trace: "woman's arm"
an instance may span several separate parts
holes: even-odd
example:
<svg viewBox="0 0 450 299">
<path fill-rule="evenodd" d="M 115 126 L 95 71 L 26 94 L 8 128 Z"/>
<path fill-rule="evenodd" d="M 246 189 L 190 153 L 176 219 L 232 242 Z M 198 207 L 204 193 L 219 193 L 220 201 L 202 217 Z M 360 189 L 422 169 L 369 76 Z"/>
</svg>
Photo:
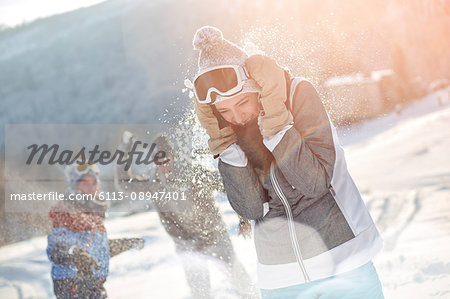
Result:
<svg viewBox="0 0 450 299">
<path fill-rule="evenodd" d="M 244 153 L 236 144 L 232 144 L 224 153 L 222 153 L 218 163 L 219 171 L 222 177 L 224 187 L 226 191 L 229 202 L 236 213 L 245 218 L 254 220 L 263 217 L 263 202 L 267 202 L 267 194 L 260 182 L 256 174 L 249 163 L 248 164 Z M 232 159 L 239 155 L 241 159 Z M 232 158 L 229 157 L 231 153 Z"/>
</svg>

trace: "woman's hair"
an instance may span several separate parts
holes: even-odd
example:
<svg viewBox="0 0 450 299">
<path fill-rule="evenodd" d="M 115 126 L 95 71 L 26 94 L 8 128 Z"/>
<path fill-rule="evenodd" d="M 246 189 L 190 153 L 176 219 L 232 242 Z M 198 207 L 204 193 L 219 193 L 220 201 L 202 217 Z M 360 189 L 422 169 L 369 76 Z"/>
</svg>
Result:
<svg viewBox="0 0 450 299">
<path fill-rule="evenodd" d="M 167 154 L 171 154 L 174 155 L 174 147 L 172 143 L 166 135 L 162 134 L 160 134 L 154 139 L 154 143 L 155 143 L 157 148 L 159 151 L 163 151 Z"/>
</svg>

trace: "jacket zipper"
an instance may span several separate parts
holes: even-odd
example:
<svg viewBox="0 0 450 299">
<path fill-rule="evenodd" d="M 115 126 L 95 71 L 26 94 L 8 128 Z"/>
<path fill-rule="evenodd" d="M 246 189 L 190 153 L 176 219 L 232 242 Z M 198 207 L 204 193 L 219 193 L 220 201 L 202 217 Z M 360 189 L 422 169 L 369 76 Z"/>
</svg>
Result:
<svg viewBox="0 0 450 299">
<path fill-rule="evenodd" d="M 294 254 L 299 265 L 305 278 L 306 283 L 311 281 L 305 267 L 299 244 L 295 230 L 294 221 L 291 208 L 275 176 L 273 164 L 272 163 L 270 171 L 270 178 L 275 192 L 280 199 L 285 209 L 287 215 L 288 225 L 290 236 L 291 241 L 294 250 Z"/>
</svg>

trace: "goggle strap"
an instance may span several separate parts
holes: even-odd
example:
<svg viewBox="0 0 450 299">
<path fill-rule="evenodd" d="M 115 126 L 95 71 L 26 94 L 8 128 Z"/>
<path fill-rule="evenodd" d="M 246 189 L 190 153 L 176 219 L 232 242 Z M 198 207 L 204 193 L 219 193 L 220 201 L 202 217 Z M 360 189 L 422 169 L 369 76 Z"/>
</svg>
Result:
<svg viewBox="0 0 450 299">
<path fill-rule="evenodd" d="M 241 65 L 243 66 L 239 66 L 239 72 L 241 76 L 240 78 L 241 80 L 245 80 L 250 78 L 248 71 L 245 65 Z"/>
</svg>

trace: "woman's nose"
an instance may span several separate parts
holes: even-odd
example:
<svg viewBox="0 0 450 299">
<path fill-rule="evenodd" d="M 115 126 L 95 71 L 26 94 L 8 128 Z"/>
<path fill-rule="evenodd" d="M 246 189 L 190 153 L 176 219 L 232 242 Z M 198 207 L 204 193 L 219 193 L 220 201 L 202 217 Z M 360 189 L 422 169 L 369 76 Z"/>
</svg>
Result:
<svg viewBox="0 0 450 299">
<path fill-rule="evenodd" d="M 245 113 L 240 112 L 238 111 L 234 111 L 234 119 L 237 124 L 244 124 L 245 118 Z"/>
</svg>

